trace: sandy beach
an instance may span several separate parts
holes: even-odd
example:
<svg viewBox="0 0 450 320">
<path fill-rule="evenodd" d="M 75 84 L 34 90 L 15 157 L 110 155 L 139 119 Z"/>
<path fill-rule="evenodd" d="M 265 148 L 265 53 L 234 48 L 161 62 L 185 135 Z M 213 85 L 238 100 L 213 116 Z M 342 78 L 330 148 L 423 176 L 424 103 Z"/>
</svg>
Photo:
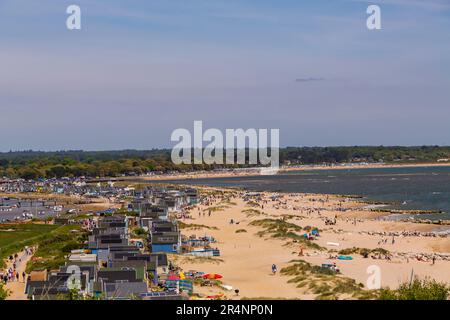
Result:
<svg viewBox="0 0 450 320">
<path fill-rule="evenodd" d="M 196 270 L 223 275 L 222 283 L 234 289 L 227 290 L 217 287 L 196 287 L 195 291 L 206 296 L 211 295 L 222 294 L 230 299 L 252 298 L 293 299 L 312 299 L 318 296 L 307 286 L 288 281 L 293 277 L 281 274 L 280 270 L 293 264 L 293 260 L 299 259 L 316 266 L 326 263 L 336 264 L 340 271 L 339 278 L 353 279 L 367 290 L 368 267 L 374 265 L 380 267 L 382 287 L 396 288 L 402 283 L 409 280 L 412 275 L 422 278 L 428 277 L 450 284 L 450 238 L 429 235 L 437 226 L 408 222 L 382 221 L 383 214 L 378 212 L 374 213 L 364 204 L 353 199 L 337 196 L 296 194 L 282 194 L 262 193 L 256 196 L 246 198 L 243 191 L 224 191 L 220 194 L 217 189 L 207 188 L 208 192 L 217 194 L 209 196 L 208 200 L 190 211 L 190 219 L 183 219 L 184 223 L 197 225 L 196 230 L 183 229 L 182 234 L 199 236 L 208 235 L 217 239 L 221 254 L 220 258 L 204 259 L 181 259 L 177 262 L 185 271 Z M 322 248 L 309 247 L 288 237 L 276 237 L 256 222 L 265 219 L 272 221 L 282 221 L 303 228 L 298 234 L 304 233 L 310 227 L 319 229 L 319 235 L 309 242 Z M 348 254 L 353 260 L 339 260 L 335 258 L 339 251 L 352 248 L 385 249 L 388 255 L 372 253 L 366 259 L 359 253 Z M 271 269 L 272 264 L 276 264 L 278 271 L 274 276 Z M 339 299 L 352 298 L 343 293 Z M 331 225 L 325 223 L 333 220 L 337 223 Z M 234 293 L 235 289 L 239 289 L 239 297 Z"/>
</svg>

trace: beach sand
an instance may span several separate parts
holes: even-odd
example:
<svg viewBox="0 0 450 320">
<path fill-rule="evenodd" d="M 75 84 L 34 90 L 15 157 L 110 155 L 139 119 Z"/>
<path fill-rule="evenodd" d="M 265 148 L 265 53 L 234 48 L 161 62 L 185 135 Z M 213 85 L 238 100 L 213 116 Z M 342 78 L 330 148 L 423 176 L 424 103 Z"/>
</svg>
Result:
<svg viewBox="0 0 450 320">
<path fill-rule="evenodd" d="M 207 208 L 212 208 L 225 204 L 219 199 L 207 205 L 199 205 L 190 212 L 192 219 L 184 219 L 183 223 L 204 225 L 218 229 L 181 230 L 183 235 L 212 236 L 219 241 L 213 245 L 220 249 L 220 261 L 213 262 L 180 260 L 179 264 L 185 271 L 194 270 L 223 275 L 222 283 L 232 286 L 233 290 L 229 291 L 216 287 L 196 287 L 194 291 L 205 295 L 224 294 L 228 299 L 257 298 L 313 299 L 316 295 L 304 287 L 298 288 L 295 283 L 287 283 L 291 277 L 279 274 L 272 275 L 271 268 L 272 264 L 276 264 L 279 270 L 290 265 L 292 260 L 301 259 L 316 265 L 331 261 L 339 267 L 343 277 L 354 279 L 365 286 L 368 278 L 367 267 L 374 265 L 379 266 L 381 271 L 381 283 L 383 287 L 397 288 L 399 284 L 410 279 L 411 273 L 422 278 L 427 277 L 450 283 L 450 255 L 448 260 L 437 259 L 433 266 L 431 260 L 425 262 L 416 260 L 415 255 L 439 253 L 450 253 L 450 237 L 402 236 L 395 237 L 394 245 L 391 237 L 368 233 L 397 232 L 431 232 L 436 226 L 409 222 L 383 221 L 378 220 L 382 214 L 363 209 L 365 205 L 352 199 L 335 196 L 318 195 L 284 194 L 276 201 L 267 200 L 274 194 L 264 193 L 258 203 L 268 202 L 264 205 L 264 209 L 247 205 L 241 195 L 229 199 L 230 203 L 220 211 L 212 211 L 209 217 Z M 310 226 L 320 228 L 320 236 L 313 242 L 327 249 L 323 251 L 303 247 L 304 256 L 298 257 L 301 245 L 285 239 L 274 238 L 269 235 L 261 237 L 255 234 L 264 229 L 258 226 L 249 225 L 252 221 L 264 219 L 279 219 L 285 216 L 287 222 L 303 227 Z M 330 260 L 328 250 L 340 250 L 353 247 L 373 249 L 382 247 L 393 254 L 391 260 L 364 258 L 359 254 L 352 254 L 353 261 Z M 254 215 L 242 212 L 247 209 L 259 210 L 265 214 Z M 334 219 L 336 217 L 336 225 L 325 225 L 325 218 Z M 328 242 L 340 243 L 338 247 L 327 245 Z M 206 212 L 199 216 L 198 207 Z M 239 296 L 235 296 L 234 289 L 239 289 Z M 230 224 L 231 218 L 240 224 Z M 240 229 L 246 229 L 244 233 L 235 233 Z M 387 243 L 380 244 L 381 239 L 387 239 Z"/>
</svg>

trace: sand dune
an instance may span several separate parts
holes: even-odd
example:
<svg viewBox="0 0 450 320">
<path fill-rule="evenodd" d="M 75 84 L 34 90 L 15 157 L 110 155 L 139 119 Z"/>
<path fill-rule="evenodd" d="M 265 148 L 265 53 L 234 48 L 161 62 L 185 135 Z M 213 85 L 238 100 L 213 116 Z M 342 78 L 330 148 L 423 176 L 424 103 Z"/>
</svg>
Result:
<svg viewBox="0 0 450 320">
<path fill-rule="evenodd" d="M 218 230 L 207 229 L 182 232 L 187 235 L 210 235 L 218 239 L 217 247 L 221 250 L 221 263 L 196 263 L 191 261 L 181 265 L 184 270 L 194 270 L 223 274 L 223 283 L 240 290 L 240 297 L 236 296 L 233 291 L 200 287 L 195 291 L 209 295 L 223 292 L 230 300 L 244 297 L 289 298 L 310 299 L 316 296 L 304 288 L 297 288 L 295 284 L 288 283 L 289 277 L 278 274 L 271 275 L 271 265 L 276 263 L 278 270 L 289 265 L 291 260 L 299 258 L 300 244 L 285 244 L 290 241 L 268 237 L 260 237 L 255 234 L 263 228 L 249 225 L 252 221 L 268 218 L 278 218 L 287 217 L 287 221 L 303 227 L 308 226 L 317 227 L 321 230 L 320 237 L 313 242 L 329 250 L 334 249 L 338 250 L 355 247 L 373 249 L 381 247 L 394 254 L 391 260 L 366 259 L 358 254 L 352 254 L 354 260 L 348 261 L 334 260 L 344 276 L 351 278 L 365 285 L 368 277 L 367 266 L 377 265 L 381 268 L 382 286 L 395 288 L 402 282 L 410 280 L 411 272 L 420 277 L 429 277 L 450 283 L 450 261 L 438 260 L 433 266 L 431 261 L 424 262 L 411 258 L 401 257 L 396 254 L 417 254 L 448 253 L 450 238 L 441 238 L 412 236 L 396 237 L 393 245 L 391 238 L 378 235 L 370 235 L 366 232 L 391 232 L 414 231 L 429 232 L 434 226 L 413 223 L 373 220 L 380 216 L 375 213 L 371 219 L 370 211 L 362 209 L 365 205 L 350 199 L 332 196 L 304 195 L 285 195 L 275 202 L 268 201 L 263 208 L 252 208 L 265 214 L 253 215 L 241 212 L 250 208 L 240 196 L 229 199 L 233 203 L 221 211 L 212 211 L 210 216 L 206 213 L 199 216 L 198 208 L 194 208 L 191 212 L 192 219 L 187 219 L 183 222 L 215 226 Z M 329 260 L 329 252 L 304 248 L 304 256 L 300 258 L 317 266 Z M 217 206 L 221 199 L 207 205 L 200 205 L 201 213 L 205 209 Z M 323 222 L 326 217 L 333 219 L 337 217 L 336 225 L 328 226 Z M 328 241 L 339 243 L 339 247 L 327 246 Z M 270 194 L 266 193 L 260 203 L 269 199 Z M 244 233 L 235 233 L 239 229 L 246 229 Z M 231 218 L 240 224 L 230 224 Z M 387 239 L 387 243 L 380 244 L 381 239 Z M 338 211 L 339 208 L 347 208 L 346 212 Z"/>
</svg>

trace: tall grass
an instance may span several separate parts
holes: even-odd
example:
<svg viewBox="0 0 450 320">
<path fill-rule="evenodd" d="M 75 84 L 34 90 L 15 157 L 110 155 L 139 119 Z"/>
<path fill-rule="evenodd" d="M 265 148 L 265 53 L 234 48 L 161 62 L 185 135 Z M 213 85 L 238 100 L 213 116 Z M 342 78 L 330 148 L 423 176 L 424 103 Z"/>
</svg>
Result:
<svg viewBox="0 0 450 320">
<path fill-rule="evenodd" d="M 382 300 L 446 300 L 450 299 L 450 288 L 447 284 L 443 283 L 439 283 L 434 280 L 429 279 L 425 279 L 421 280 L 417 278 L 410 283 L 405 283 L 401 284 L 399 288 L 395 290 L 387 289 L 381 289 L 379 299 Z"/>
<path fill-rule="evenodd" d="M 309 240 L 302 235 L 297 233 L 302 231 L 302 227 L 299 226 L 293 223 L 288 222 L 282 219 L 272 219 L 268 218 L 251 222 L 250 225 L 255 226 L 262 227 L 264 230 L 258 232 L 257 235 L 261 237 L 265 236 L 269 236 L 275 238 L 283 239 L 287 239 L 303 243 L 306 247 L 317 250 L 321 250 L 325 249 L 313 242 Z"/>
<path fill-rule="evenodd" d="M 0 225 L 0 267 L 5 267 L 5 258 L 22 250 L 26 246 L 32 246 L 38 243 L 51 233 L 58 229 L 58 226 L 54 225 L 37 224 L 31 223 L 24 224 L 4 224 Z"/>
<path fill-rule="evenodd" d="M 344 277 L 327 268 L 324 268 L 320 266 L 313 265 L 303 260 L 293 260 L 291 265 L 280 270 L 282 275 L 293 277 L 287 282 L 296 284 L 298 288 L 302 288 L 316 295 L 316 299 L 338 299 L 343 296 L 348 296 L 357 299 L 372 299 L 376 297 L 376 292 L 363 290 L 364 286 L 358 283 L 353 279 Z"/>
</svg>

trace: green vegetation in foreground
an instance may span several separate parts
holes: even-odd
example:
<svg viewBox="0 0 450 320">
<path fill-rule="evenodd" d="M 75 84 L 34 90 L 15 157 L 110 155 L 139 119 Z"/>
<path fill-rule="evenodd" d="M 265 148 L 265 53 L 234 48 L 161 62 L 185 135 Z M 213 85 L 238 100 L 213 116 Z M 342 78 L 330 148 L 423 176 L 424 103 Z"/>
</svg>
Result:
<svg viewBox="0 0 450 320">
<path fill-rule="evenodd" d="M 103 294 L 100 296 L 93 296 L 80 294 L 78 290 L 76 289 L 70 289 L 68 293 L 66 294 L 58 294 L 56 299 L 59 300 L 100 300 L 104 299 Z"/>
<path fill-rule="evenodd" d="M 51 232 L 42 236 L 37 243 L 38 248 L 35 253 L 33 259 L 29 261 L 26 268 L 26 272 L 28 273 L 34 270 L 41 270 L 46 269 L 48 270 L 57 269 L 66 262 L 66 257 L 72 250 L 85 248 L 85 242 L 87 239 L 87 232 L 83 230 L 80 225 L 65 225 L 59 227 Z"/>
<path fill-rule="evenodd" d="M 416 279 L 411 283 L 404 283 L 396 290 L 385 289 L 381 289 L 379 299 L 382 300 L 448 300 L 450 297 L 450 287 L 443 283 L 439 283 L 434 280 L 426 279 L 422 280 Z"/>
<path fill-rule="evenodd" d="M 304 260 L 293 260 L 291 265 L 280 270 L 281 274 L 287 276 L 292 276 L 292 278 L 287 282 L 296 284 L 298 288 L 302 288 L 317 295 L 315 299 L 322 300 L 320 299 L 334 300 L 339 299 L 343 296 L 345 298 L 368 299 L 373 299 L 377 297 L 376 292 L 365 290 L 363 284 L 359 284 L 353 279 L 347 278 L 337 274 L 333 271 L 327 268 L 323 268 L 319 266 L 312 265 Z"/>
<path fill-rule="evenodd" d="M 58 228 L 58 225 L 41 224 L 28 223 L 24 224 L 0 224 L 0 267 L 4 267 L 5 265 L 4 259 L 8 258 L 10 255 L 20 251 L 26 246 L 31 246 L 37 243 L 47 234 Z"/>
<path fill-rule="evenodd" d="M 307 239 L 301 234 L 296 233 L 302 231 L 301 227 L 293 223 L 288 222 L 281 219 L 268 219 L 256 220 L 250 223 L 250 225 L 264 228 L 264 230 L 258 232 L 257 235 L 261 237 L 268 235 L 274 238 L 289 239 L 294 241 L 303 243 L 307 247 L 313 249 L 319 250 L 323 250 L 324 248 L 313 242 Z"/>
<path fill-rule="evenodd" d="M 0 284 L 0 301 L 3 300 L 5 300 L 7 298 L 8 294 L 9 294 L 7 290 L 3 288 L 3 284 Z"/>
</svg>

